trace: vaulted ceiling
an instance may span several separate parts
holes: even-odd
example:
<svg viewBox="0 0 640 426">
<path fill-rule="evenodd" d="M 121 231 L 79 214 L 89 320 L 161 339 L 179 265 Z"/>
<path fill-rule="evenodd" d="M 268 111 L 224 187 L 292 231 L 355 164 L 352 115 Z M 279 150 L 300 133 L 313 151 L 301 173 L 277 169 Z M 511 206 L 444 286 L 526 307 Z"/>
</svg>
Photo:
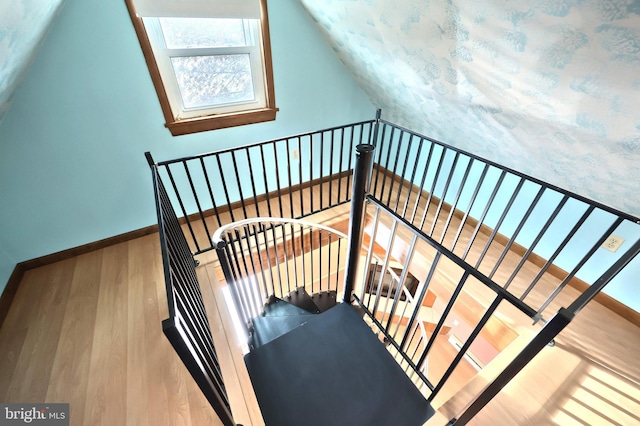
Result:
<svg viewBox="0 0 640 426">
<path fill-rule="evenodd" d="M 0 2 L 0 119 L 1 121 L 10 104 L 11 99 L 34 57 L 38 47 L 42 42 L 51 23 L 62 5 L 63 0 L 12 0 Z"/>
<path fill-rule="evenodd" d="M 383 109 L 383 118 L 633 214 L 640 215 L 640 199 L 637 189 L 640 178 L 640 74 L 640 0 L 300 0 L 317 23 L 318 27 L 375 105 Z M 14 0 L 0 3 L 0 120 L 8 107 L 13 94 L 63 0 Z"/>
<path fill-rule="evenodd" d="M 635 215 L 639 215 L 640 151 L 640 0 L 301 0 L 331 45 L 376 106 L 382 109 L 384 118 L 422 133 Z"/>
</svg>

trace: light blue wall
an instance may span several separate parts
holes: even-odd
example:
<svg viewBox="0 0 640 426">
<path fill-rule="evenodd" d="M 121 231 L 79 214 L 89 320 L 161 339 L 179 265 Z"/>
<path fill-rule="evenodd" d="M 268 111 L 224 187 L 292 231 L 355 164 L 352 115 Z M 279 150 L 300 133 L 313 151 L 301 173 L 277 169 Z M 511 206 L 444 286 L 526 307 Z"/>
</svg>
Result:
<svg viewBox="0 0 640 426">
<path fill-rule="evenodd" d="M 173 138 L 163 125 L 163 117 L 135 34 L 124 1 L 67 0 L 3 120 L 0 124 L 0 222 L 0 254 L 0 287 L 4 287 L 12 269 L 9 265 L 151 225 L 155 220 L 150 176 L 143 153 L 150 150 L 157 161 L 229 147 L 374 117 L 374 109 L 296 0 L 275 0 L 269 2 L 270 24 L 277 105 L 280 109 L 277 121 Z"/>
</svg>

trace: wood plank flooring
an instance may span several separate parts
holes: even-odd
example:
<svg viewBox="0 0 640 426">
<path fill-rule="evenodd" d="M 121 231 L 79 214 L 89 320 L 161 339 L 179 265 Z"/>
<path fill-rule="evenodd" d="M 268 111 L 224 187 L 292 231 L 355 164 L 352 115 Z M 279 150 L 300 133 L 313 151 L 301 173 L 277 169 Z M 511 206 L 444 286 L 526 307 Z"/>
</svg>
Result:
<svg viewBox="0 0 640 426">
<path fill-rule="evenodd" d="M 153 234 L 35 269 L 26 272 L 0 334 L 0 402 L 70 402 L 71 425 L 217 425 L 219 421 L 162 333 L 161 322 L 167 315 L 158 236 Z M 543 425 L 640 424 L 640 359 L 640 329 L 597 303 L 591 303 L 559 337 L 557 346 L 548 348 L 471 423 L 477 425 Z M 240 342 L 235 334 L 217 279 L 219 273 L 215 254 L 210 252 L 200 256 L 202 264 L 197 270 L 236 420 L 246 426 L 263 424 L 241 356 Z M 474 379 L 461 391 L 441 402 L 439 417 L 428 425 L 445 424 L 440 420 L 456 415 L 487 380 L 488 374 Z M 325 214 L 318 221 L 345 219 L 343 212 Z"/>
</svg>

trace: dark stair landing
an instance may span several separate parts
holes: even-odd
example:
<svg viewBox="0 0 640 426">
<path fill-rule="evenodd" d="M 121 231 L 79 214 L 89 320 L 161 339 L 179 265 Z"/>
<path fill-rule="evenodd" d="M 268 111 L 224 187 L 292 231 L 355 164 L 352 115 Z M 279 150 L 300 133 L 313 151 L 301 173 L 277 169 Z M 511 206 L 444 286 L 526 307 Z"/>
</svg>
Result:
<svg viewBox="0 0 640 426">
<path fill-rule="evenodd" d="M 353 307 L 346 304 L 340 304 L 326 312 L 308 317 L 301 325 L 256 349 L 244 357 L 266 425 L 271 426 L 370 426 L 406 426 L 421 425 L 433 415 L 434 411 Z"/>
</svg>

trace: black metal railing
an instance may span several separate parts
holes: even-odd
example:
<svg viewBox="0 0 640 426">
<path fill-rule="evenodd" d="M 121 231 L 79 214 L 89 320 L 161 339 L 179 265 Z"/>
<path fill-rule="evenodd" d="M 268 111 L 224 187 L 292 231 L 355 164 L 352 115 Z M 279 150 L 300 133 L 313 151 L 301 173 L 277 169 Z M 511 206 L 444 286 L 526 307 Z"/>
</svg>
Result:
<svg viewBox="0 0 640 426">
<path fill-rule="evenodd" d="M 350 201 L 351 189 L 352 151 L 357 144 L 366 143 L 372 138 L 373 120 L 371 120 L 219 151 L 161 162 L 157 165 L 163 180 L 168 183 L 169 196 L 185 225 L 185 234 L 194 255 L 214 249 L 210 242 L 215 229 L 225 224 L 253 217 L 281 217 L 302 218 Z"/>
<path fill-rule="evenodd" d="M 335 301 L 338 293 L 343 291 L 344 271 L 346 264 L 348 242 L 345 234 L 329 227 L 296 219 L 269 218 L 245 219 L 223 226 L 217 230 L 213 237 L 220 262 L 227 283 L 230 287 L 236 310 L 247 332 L 251 327 L 252 320 L 262 314 L 263 305 L 273 296 L 283 298 L 301 288 L 314 297 L 331 297 Z"/>
<path fill-rule="evenodd" d="M 162 322 L 163 330 L 166 336 L 224 425 L 229 426 L 236 425 L 233 420 L 227 395 L 204 304 L 195 269 L 195 262 L 164 186 L 150 156 L 146 156 L 151 167 L 156 205 L 168 306 L 169 318 Z"/>
<path fill-rule="evenodd" d="M 185 246 L 195 255 L 216 248 L 242 320 L 247 328 L 271 294 L 280 297 L 300 286 L 311 287 L 311 293 L 346 290 L 344 301 L 356 300 L 411 378 L 432 401 L 451 383 L 464 359 L 470 360 L 473 347 L 488 339 L 488 325 L 495 324 L 495 313 L 509 305 L 536 322 L 549 312 L 558 311 L 536 337 L 454 422 L 465 424 L 525 365 L 568 324 L 576 313 L 637 256 L 640 249 L 640 220 L 627 214 L 380 119 L 380 111 L 378 119 L 239 148 L 159 163 L 157 168 L 172 190 L 165 197 L 182 216 Z M 366 202 L 350 216 L 349 242 L 332 230 L 301 222 L 276 219 L 251 220 L 261 216 L 304 217 L 345 203 L 352 199 Z M 460 339 L 456 353 L 442 369 L 429 362 L 430 356 L 441 344 L 447 344 L 445 334 L 472 298 L 475 311 L 467 333 Z M 365 143 L 374 144 L 372 173 L 361 173 L 357 183 L 351 179 L 353 147 Z M 555 299 L 568 286 L 581 280 L 589 285 L 565 310 Z M 627 241 L 615 255 L 601 248 L 613 232 Z M 365 234 L 370 240 L 364 268 L 357 268 L 362 253 L 358 247 Z M 441 302 L 437 309 L 431 305 L 435 296 Z M 220 227 L 212 244 L 208 238 Z M 338 244 L 333 255 L 326 251 Z M 329 263 L 326 273 L 318 268 Z M 329 233 L 337 240 L 327 240 Z"/>
<path fill-rule="evenodd" d="M 436 241 L 537 312 L 538 318 L 566 286 L 576 280 L 591 284 L 620 257 L 604 251 L 601 247 L 613 233 L 628 240 L 627 247 L 640 237 L 640 219 L 568 191 L 380 119 L 375 131 L 379 136 L 375 141 L 377 149 L 370 194 L 423 235 Z M 537 268 L 536 274 L 529 278 L 526 266 Z"/>
</svg>

